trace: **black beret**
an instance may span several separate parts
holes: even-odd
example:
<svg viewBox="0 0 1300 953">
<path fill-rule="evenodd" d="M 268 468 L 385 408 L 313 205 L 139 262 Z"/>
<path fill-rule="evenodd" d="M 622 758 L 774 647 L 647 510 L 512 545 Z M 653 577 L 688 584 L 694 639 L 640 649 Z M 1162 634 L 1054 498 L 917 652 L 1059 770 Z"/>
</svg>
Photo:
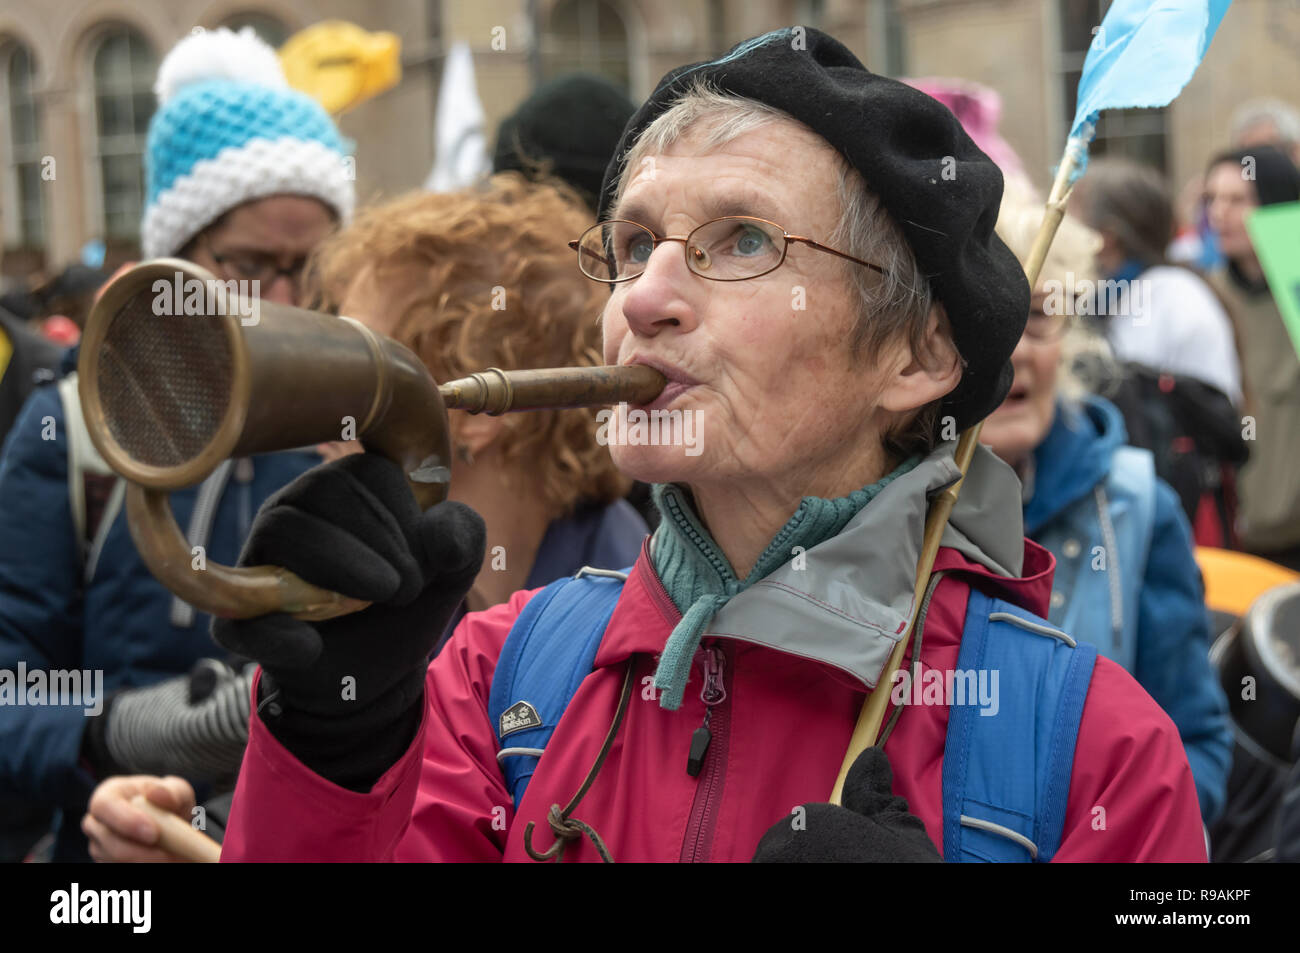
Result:
<svg viewBox="0 0 1300 953">
<path fill-rule="evenodd" d="M 843 44 L 812 28 L 785 28 L 745 41 L 717 60 L 681 67 L 669 72 L 629 122 L 605 176 L 598 216 L 605 218 L 612 204 L 624 156 L 646 127 L 698 79 L 719 90 L 765 103 L 802 122 L 839 151 L 860 174 L 901 229 L 936 297 L 945 307 L 965 368 L 959 386 L 944 400 L 943 415 L 952 415 L 962 430 L 994 411 L 1010 389 L 1013 373 L 1009 360 L 1027 321 L 1031 295 L 1021 264 L 994 232 L 1003 188 L 1002 172 L 973 142 L 954 115 L 935 99 L 903 83 L 869 72 Z"/>
<path fill-rule="evenodd" d="M 611 82 L 593 74 L 571 73 L 544 83 L 499 125 L 493 161 L 493 172 L 516 170 L 530 175 L 540 167 L 574 187 L 593 208 L 600 193 L 603 175 L 615 151 L 620 135 L 636 108 L 625 93 Z"/>
</svg>

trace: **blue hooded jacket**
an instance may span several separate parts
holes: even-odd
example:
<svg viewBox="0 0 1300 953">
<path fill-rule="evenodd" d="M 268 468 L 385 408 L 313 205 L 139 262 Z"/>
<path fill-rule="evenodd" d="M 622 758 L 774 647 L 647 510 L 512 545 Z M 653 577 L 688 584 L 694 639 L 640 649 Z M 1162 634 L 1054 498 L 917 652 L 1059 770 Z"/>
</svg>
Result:
<svg viewBox="0 0 1300 953">
<path fill-rule="evenodd" d="M 199 658 L 221 655 L 209 636 L 209 615 L 190 610 L 152 577 L 131 540 L 123 507 L 110 524 L 91 579 L 85 581 L 83 559 L 69 500 L 68 448 L 62 401 L 54 384 L 33 390 L 9 434 L 0 457 L 0 670 L 85 670 L 102 672 L 102 702 L 114 690 L 144 686 L 188 671 Z M 81 759 L 82 737 L 90 718 L 82 706 L 31 705 L 0 705 L 0 793 L 62 809 L 54 860 L 89 860 L 79 824 L 96 781 Z M 232 469 L 217 501 L 204 548 L 207 560 L 234 565 L 257 510 L 269 495 L 321 460 L 314 452 L 294 452 L 258 456 Z M 195 487 L 170 494 L 172 509 L 181 528 L 189 527 L 200 489 Z M 64 360 L 64 373 L 75 367 L 76 348 Z"/>
<path fill-rule="evenodd" d="M 1025 533 L 1052 552 L 1058 562 L 1050 608 L 1050 621 L 1125 667 L 1173 720 L 1184 743 L 1198 793 L 1202 817 L 1208 825 L 1222 810 L 1233 745 L 1226 698 L 1208 658 L 1212 632 L 1199 569 L 1194 559 L 1191 532 L 1174 490 L 1156 477 L 1150 453 L 1127 446 L 1121 413 L 1106 400 L 1090 395 L 1079 406 L 1058 401 L 1052 428 L 1034 453 L 1033 470 L 1025 476 Z"/>
</svg>

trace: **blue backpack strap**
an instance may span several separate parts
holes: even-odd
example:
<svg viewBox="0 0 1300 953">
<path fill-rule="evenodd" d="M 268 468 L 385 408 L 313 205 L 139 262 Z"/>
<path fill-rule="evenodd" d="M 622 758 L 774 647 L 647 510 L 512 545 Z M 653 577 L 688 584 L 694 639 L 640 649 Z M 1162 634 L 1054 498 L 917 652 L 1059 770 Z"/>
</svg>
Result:
<svg viewBox="0 0 1300 953">
<path fill-rule="evenodd" d="M 577 575 L 554 581 L 530 599 L 511 628 L 493 675 L 488 709 L 501 749 L 497 755 L 507 787 L 517 808 L 546 745 L 582 681 L 593 669 L 595 656 L 620 595 L 628 572 L 582 569 Z"/>
<path fill-rule="evenodd" d="M 1050 861 L 1061 841 L 1079 724 L 1096 657 L 1096 649 L 1073 639 L 1020 607 L 991 597 L 971 588 L 955 683 L 971 672 L 965 684 L 979 683 L 991 687 L 992 703 L 967 689 L 963 700 L 955 690 L 950 712 L 942 775 L 944 856 L 946 861 Z"/>
<path fill-rule="evenodd" d="M 1111 466 L 1103 485 L 1103 498 L 1097 501 L 1100 512 L 1102 501 L 1107 504 L 1104 511 L 1099 513 L 1103 536 L 1115 538 L 1105 540 L 1108 549 L 1113 545 L 1118 549 L 1107 569 L 1107 581 L 1111 586 L 1112 614 L 1112 632 L 1117 621 L 1122 624 L 1114 649 L 1106 653 L 1132 673 L 1136 668 L 1140 597 L 1155 529 L 1157 488 L 1157 476 L 1150 451 L 1121 445 L 1113 453 Z"/>
</svg>

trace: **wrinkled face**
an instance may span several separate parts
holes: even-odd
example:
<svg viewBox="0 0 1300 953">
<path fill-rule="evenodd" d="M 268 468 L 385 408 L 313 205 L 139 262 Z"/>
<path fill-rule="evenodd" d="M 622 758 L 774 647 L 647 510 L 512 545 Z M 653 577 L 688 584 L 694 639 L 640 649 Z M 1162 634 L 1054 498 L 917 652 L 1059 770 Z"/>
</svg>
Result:
<svg viewBox="0 0 1300 953">
<path fill-rule="evenodd" d="M 324 203 L 314 198 L 292 195 L 277 195 L 245 203 L 229 211 L 217 226 L 207 229 L 195 242 L 189 258 L 224 280 L 260 280 L 260 298 L 276 303 L 300 304 L 301 287 L 297 279 L 308 256 L 334 228 L 336 218 Z M 294 278 L 276 273 L 276 269 L 296 269 Z"/>
<path fill-rule="evenodd" d="M 1208 222 L 1217 236 L 1224 255 L 1233 259 L 1253 256 L 1253 249 L 1245 225 L 1247 214 L 1259 205 L 1253 182 L 1246 179 L 1242 168 L 1231 161 L 1213 167 L 1207 176 L 1205 193 Z"/>
<path fill-rule="evenodd" d="M 1014 467 L 1026 461 L 1032 452 L 1046 437 L 1053 423 L 1057 374 L 1062 348 L 1061 336 L 1055 332 L 1038 340 L 1026 332 L 1011 355 L 1014 376 L 1011 390 L 1000 406 L 985 420 L 980 437 L 1003 460 Z M 1029 322 L 1040 327 L 1059 323 L 1059 315 L 1055 320 L 1044 314 L 1045 292 L 1040 288 L 1033 292 Z"/>
<path fill-rule="evenodd" d="M 688 269 L 682 242 L 665 242 L 646 252 L 644 270 L 633 280 L 615 285 L 603 317 L 604 359 L 609 364 L 647 363 L 665 372 L 670 384 L 649 409 L 690 412 L 697 424 L 698 448 L 692 455 L 681 446 L 610 444 L 614 461 L 623 472 L 647 482 L 789 479 L 813 492 L 830 476 L 850 480 L 863 453 L 878 453 L 887 416 L 877 405 L 887 367 L 905 352 L 905 343 L 875 363 L 850 353 L 850 336 L 859 307 L 846 268 L 859 266 L 795 243 L 780 268 L 760 277 L 734 282 L 708 281 Z M 685 237 L 693 228 L 723 215 L 747 215 L 773 221 L 788 232 L 829 244 L 840 217 L 838 156 L 822 139 L 794 123 L 778 119 L 706 151 L 692 129 L 663 153 L 649 156 L 631 172 L 624 195 L 610 217 L 642 223 L 659 236 Z M 740 236 L 729 254 L 755 254 L 757 235 Z"/>
</svg>

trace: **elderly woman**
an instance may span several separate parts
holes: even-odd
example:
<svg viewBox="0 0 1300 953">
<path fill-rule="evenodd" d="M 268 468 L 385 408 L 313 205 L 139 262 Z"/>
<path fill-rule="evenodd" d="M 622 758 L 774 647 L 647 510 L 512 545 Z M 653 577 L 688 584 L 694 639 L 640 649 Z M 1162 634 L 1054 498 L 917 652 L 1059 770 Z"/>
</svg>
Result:
<svg viewBox="0 0 1300 953">
<path fill-rule="evenodd" d="M 1116 407 L 1101 397 L 1086 395 L 1071 369 L 1090 351 L 1106 347 L 1073 319 L 1069 303 L 1049 301 L 1049 288 L 1089 277 L 1097 235 L 1068 216 L 1061 226 L 1033 295 L 1027 327 L 1010 360 L 1015 374 L 1007 400 L 986 419 L 980 438 L 1019 473 L 1024 487 L 1024 528 L 1027 535 L 1050 551 L 1057 561 L 1048 619 L 1128 670 L 1173 720 L 1184 743 L 1207 825 L 1223 808 L 1232 744 L 1226 699 L 1209 662 L 1210 625 L 1188 525 L 1173 489 L 1157 477 L 1150 452 L 1127 445 L 1123 419 Z M 1016 254 L 1027 259 L 1043 213 L 1041 206 L 1009 191 L 1003 200 L 996 231 Z"/>
<path fill-rule="evenodd" d="M 283 564 L 313 581 L 376 603 L 361 613 L 318 624 L 277 616 L 216 625 L 217 639 L 262 661 L 257 708 L 224 850 L 225 859 L 600 860 L 855 859 L 989 859 L 1205 859 L 1193 781 L 1173 726 L 1123 670 L 1044 623 L 1051 557 L 1022 538 L 1013 473 L 984 450 L 973 465 L 923 604 L 909 691 L 900 683 L 888 740 L 852 765 L 842 807 L 820 804 L 832 789 L 858 712 L 909 622 L 927 496 L 956 479 L 952 442 L 934 444 L 944 430 L 969 424 L 998 405 L 1010 381 L 1009 356 L 1028 312 L 1028 290 L 1014 257 L 992 234 L 1002 178 L 942 105 L 909 87 L 871 74 L 836 40 L 805 30 L 780 30 L 741 44 L 721 59 L 671 72 L 630 122 L 602 195 L 600 228 L 574 242 L 583 273 L 613 288 L 603 316 L 605 361 L 659 367 L 669 384 L 646 409 L 697 414 L 703 422 L 701 453 L 662 443 L 613 446 L 622 471 L 654 484 L 664 520 L 626 579 L 582 576 L 468 616 L 426 671 L 427 652 L 479 569 L 483 530 L 472 512 L 449 502 L 419 514 L 396 467 L 365 453 L 321 468 L 263 511 L 247 561 Z M 982 708 L 952 693 L 958 667 L 983 677 Z M 1034 757 L 1034 737 L 1053 738 L 1053 758 Z M 341 702 L 339 683 L 350 675 L 356 696 Z"/>
</svg>

